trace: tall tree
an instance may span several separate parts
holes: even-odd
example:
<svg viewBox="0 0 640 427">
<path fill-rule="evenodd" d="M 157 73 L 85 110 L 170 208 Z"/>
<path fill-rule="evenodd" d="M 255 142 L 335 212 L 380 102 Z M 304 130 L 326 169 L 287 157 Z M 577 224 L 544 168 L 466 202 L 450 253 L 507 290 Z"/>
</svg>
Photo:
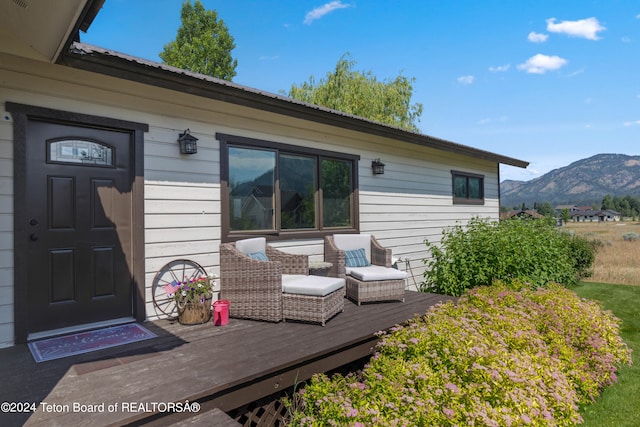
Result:
<svg viewBox="0 0 640 427">
<path fill-rule="evenodd" d="M 604 196 L 601 206 L 601 209 L 612 209 L 614 208 L 613 201 L 611 195 L 608 194 Z"/>
<path fill-rule="evenodd" d="M 417 123 L 422 113 L 423 107 L 420 103 L 411 104 L 413 89 L 414 78 L 408 78 L 400 75 L 392 79 L 380 81 L 369 71 L 361 72 L 353 70 L 356 62 L 350 59 L 349 54 L 345 54 L 339 60 L 333 72 L 328 72 L 325 78 L 316 83 L 313 76 L 306 82 L 299 85 L 293 84 L 288 94 L 289 97 L 365 118 L 393 126 L 413 131 L 418 131 Z"/>
<path fill-rule="evenodd" d="M 175 40 L 165 45 L 163 51 L 159 55 L 163 63 L 191 71 L 231 81 L 236 74 L 235 69 L 238 61 L 232 58 L 231 52 L 235 47 L 234 39 L 230 34 L 223 20 L 218 20 L 216 10 L 206 10 L 199 0 L 192 4 L 190 0 L 185 0 L 182 6 L 181 13 L 181 23 Z"/>
<path fill-rule="evenodd" d="M 550 202 L 545 202 L 541 204 L 538 204 L 536 208 L 534 208 L 538 213 L 544 216 L 549 217 L 553 217 L 555 213 L 555 211 L 553 207 Z"/>
</svg>

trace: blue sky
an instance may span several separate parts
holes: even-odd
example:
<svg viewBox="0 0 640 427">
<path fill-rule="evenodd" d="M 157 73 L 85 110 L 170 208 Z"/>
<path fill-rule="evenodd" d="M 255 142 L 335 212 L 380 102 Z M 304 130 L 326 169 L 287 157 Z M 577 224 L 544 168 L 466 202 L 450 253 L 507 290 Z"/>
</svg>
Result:
<svg viewBox="0 0 640 427">
<path fill-rule="evenodd" d="M 380 79 L 390 79 L 400 74 L 415 79 L 413 102 L 423 103 L 424 109 L 419 126 L 422 133 L 531 162 L 526 170 L 503 165 L 500 179 L 528 180 L 583 158 L 602 153 L 640 155 L 640 2 L 628 0 L 435 0 L 421 1 L 399 0 L 284 0 L 280 1 L 240 0 L 202 0 L 207 9 L 215 9 L 237 43 L 232 55 L 238 62 L 235 83 L 275 93 L 308 80 L 311 75 L 318 80 L 333 70 L 341 55 L 349 53 L 359 71 L 370 71 Z M 107 0 L 87 34 L 81 34 L 82 41 L 158 62 L 164 45 L 174 39 L 180 23 L 181 0 Z"/>
</svg>

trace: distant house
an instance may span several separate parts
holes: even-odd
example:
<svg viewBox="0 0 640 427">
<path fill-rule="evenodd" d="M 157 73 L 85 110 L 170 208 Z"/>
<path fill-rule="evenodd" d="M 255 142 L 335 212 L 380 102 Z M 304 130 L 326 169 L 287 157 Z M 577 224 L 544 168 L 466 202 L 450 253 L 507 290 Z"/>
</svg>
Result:
<svg viewBox="0 0 640 427">
<path fill-rule="evenodd" d="M 569 204 L 565 205 L 557 205 L 555 208 L 555 210 L 557 214 L 561 214 L 563 212 L 562 211 L 566 210 L 571 213 L 572 212 L 580 210 L 578 206 Z"/>
<path fill-rule="evenodd" d="M 153 277 L 167 263 L 176 259 L 191 259 L 213 273 L 220 271 L 220 243 L 261 235 L 279 249 L 323 260 L 324 236 L 336 233 L 371 233 L 411 268 L 407 286 L 421 281 L 424 270 L 425 239 L 439 240 L 443 229 L 478 216 L 498 219 L 500 202 L 500 163 L 525 168 L 525 161 L 378 123 L 351 115 L 79 42 L 79 29 L 86 31 L 102 6 L 104 0 L 67 0 L 22 2 L 0 1 L 0 26 L 9 37 L 0 37 L 0 293 L 0 348 L 72 329 L 80 330 L 102 325 L 159 318 L 152 296 Z M 188 129 L 197 140 L 197 152 L 181 152 L 177 140 Z M 384 160 L 384 172 L 372 167 L 378 158 Z"/>
<path fill-rule="evenodd" d="M 573 210 L 577 212 L 581 211 L 585 211 L 594 210 L 593 207 L 594 206 L 576 206 L 575 210 Z"/>
<path fill-rule="evenodd" d="M 577 222 L 602 222 L 621 221 L 621 215 L 619 212 L 611 210 L 600 210 L 586 209 L 572 212 L 571 217 L 572 221 Z"/>
<path fill-rule="evenodd" d="M 516 218 L 539 219 L 543 218 L 545 217 L 534 210 L 514 210 L 507 212 L 503 212 L 499 215 L 501 220 Z"/>
</svg>

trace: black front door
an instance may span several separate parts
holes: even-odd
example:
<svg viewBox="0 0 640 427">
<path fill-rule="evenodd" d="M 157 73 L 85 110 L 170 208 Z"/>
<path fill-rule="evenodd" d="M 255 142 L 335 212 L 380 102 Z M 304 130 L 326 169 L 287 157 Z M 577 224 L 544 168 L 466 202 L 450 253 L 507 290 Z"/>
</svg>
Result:
<svg viewBox="0 0 640 427">
<path fill-rule="evenodd" d="M 132 263 L 132 134 L 128 132 L 32 120 L 28 124 L 26 140 L 26 196 L 27 258 L 28 332 L 33 333 L 133 316 L 133 274 L 130 270 Z"/>
</svg>

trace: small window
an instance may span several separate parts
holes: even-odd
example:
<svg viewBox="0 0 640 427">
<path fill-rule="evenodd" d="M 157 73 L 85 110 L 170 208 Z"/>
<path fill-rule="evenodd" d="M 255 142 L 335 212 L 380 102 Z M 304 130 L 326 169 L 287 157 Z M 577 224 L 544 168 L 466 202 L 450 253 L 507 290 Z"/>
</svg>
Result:
<svg viewBox="0 0 640 427">
<path fill-rule="evenodd" d="M 54 163 L 65 163 L 80 164 L 96 166 L 113 166 L 113 148 L 97 142 L 77 139 L 67 139 L 63 140 L 52 141 L 48 142 L 48 161 Z"/>
<path fill-rule="evenodd" d="M 451 171 L 452 175 L 453 197 L 453 204 L 484 204 L 484 176 L 476 174 L 468 173 L 457 171 Z"/>
</svg>

